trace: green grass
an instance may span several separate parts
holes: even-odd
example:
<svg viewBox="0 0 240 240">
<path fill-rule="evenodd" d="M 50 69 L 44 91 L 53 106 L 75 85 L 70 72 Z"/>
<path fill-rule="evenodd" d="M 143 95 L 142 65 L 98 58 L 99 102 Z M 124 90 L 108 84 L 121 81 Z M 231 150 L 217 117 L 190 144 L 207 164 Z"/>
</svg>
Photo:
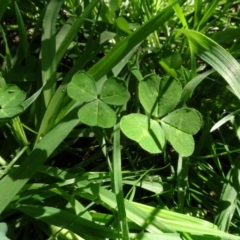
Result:
<svg viewBox="0 0 240 240">
<path fill-rule="evenodd" d="M 47 3 L 40 0 L 34 5 L 29 1 L 0 1 L 0 60 L 0 128 L 0 239 L 100 239 L 137 239 L 141 240 L 166 239 L 240 239 L 239 222 L 239 197 L 240 187 L 239 140 L 240 58 L 239 31 L 239 1 L 135 1 L 62 1 L 52 0 Z M 83 97 L 93 93 L 85 86 L 71 87 L 77 98 L 71 98 L 68 85 L 79 70 L 92 77 L 94 94 L 87 100 Z M 160 103 L 158 110 L 154 109 L 162 99 L 175 102 L 170 109 L 164 110 Z M 81 114 L 81 109 L 95 101 L 106 106 L 102 108 L 95 104 L 91 111 L 85 107 L 85 118 Z M 166 94 L 165 86 L 170 87 L 173 81 L 183 88 Z M 149 127 L 151 122 L 164 127 L 167 132 L 161 133 Z M 159 151 L 158 133 L 163 139 L 169 132 L 174 133 L 163 142 Z M 197 112 L 201 113 L 202 121 L 200 131 L 196 120 Z M 153 85 L 146 79 L 156 75 L 160 78 Z M 196 117 L 186 118 L 183 111 L 195 113 Z M 128 116 L 135 116 L 127 125 L 122 123 Z M 142 126 L 139 116 L 144 116 L 146 124 Z M 133 129 L 140 126 L 139 131 L 133 138 Z M 117 88 L 124 80 L 123 93 Z M 173 114 L 175 109 L 181 109 L 180 114 Z M 177 100 L 168 100 L 179 93 Z M 97 119 L 95 125 L 88 115 Z M 110 122 L 109 112 L 115 117 Z M 166 81 L 163 85 L 156 88 L 157 84 Z M 87 91 L 78 97 L 82 90 Z M 150 94 L 145 94 L 150 89 Z"/>
</svg>

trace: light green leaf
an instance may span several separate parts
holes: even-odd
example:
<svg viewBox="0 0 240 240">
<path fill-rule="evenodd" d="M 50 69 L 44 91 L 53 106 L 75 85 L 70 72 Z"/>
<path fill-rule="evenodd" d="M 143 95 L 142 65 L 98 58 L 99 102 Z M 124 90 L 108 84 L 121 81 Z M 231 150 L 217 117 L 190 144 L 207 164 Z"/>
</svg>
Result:
<svg viewBox="0 0 240 240">
<path fill-rule="evenodd" d="M 7 108 L 17 106 L 23 102 L 26 96 L 24 92 L 21 90 L 15 85 L 8 85 L 0 89 L 0 104 L 1 108 Z"/>
<path fill-rule="evenodd" d="M 171 126 L 181 131 L 192 135 L 197 133 L 199 130 L 201 126 L 202 120 L 201 115 L 197 110 L 189 108 L 181 108 L 183 109 L 178 109 L 172 112 L 162 119 L 162 122 Z"/>
<path fill-rule="evenodd" d="M 116 122 L 116 115 L 114 111 L 106 104 L 100 100 L 96 100 L 83 106 L 79 111 L 78 114 L 80 121 L 87 125 L 93 126 L 97 126 L 105 128 L 109 128 L 113 126 Z"/>
<path fill-rule="evenodd" d="M 7 225 L 5 222 L 0 222 L 0 240 L 10 240 L 6 235 L 8 230 L 8 226 Z"/>
<path fill-rule="evenodd" d="M 147 151 L 151 153 L 161 153 L 163 150 L 164 145 L 165 147 L 165 139 L 164 134 L 158 122 L 147 117 L 147 116 L 140 114 L 131 114 L 126 116 L 125 116 L 121 119 L 120 123 L 120 127 L 124 134 L 129 138 L 139 143 L 140 146 Z"/>
<path fill-rule="evenodd" d="M 194 140 L 192 136 L 192 135 L 186 133 L 173 127 L 170 125 L 164 122 L 162 122 L 161 125 L 167 140 L 170 142 L 173 147 L 180 155 L 185 156 L 189 156 L 193 153 L 194 149 Z"/>
<path fill-rule="evenodd" d="M 0 119 L 9 118 L 15 117 L 17 115 L 23 112 L 24 110 L 24 108 L 23 107 L 19 105 L 19 106 L 8 108 L 4 109 L 0 109 Z"/>
<path fill-rule="evenodd" d="M 1 88 L 0 89 L 0 118 L 10 118 L 15 116 L 20 113 L 24 110 L 22 106 L 20 105 L 24 100 L 26 96 L 26 94 L 20 89 L 15 85 L 6 85 L 5 87 Z"/>
<path fill-rule="evenodd" d="M 126 19 L 122 17 L 120 17 L 116 19 L 116 25 L 119 31 L 120 31 L 128 35 L 129 34 L 131 34 L 131 30 L 129 29 L 129 25 Z"/>
<path fill-rule="evenodd" d="M 115 105 L 122 105 L 126 103 L 129 100 L 130 96 L 130 95 L 127 89 L 126 85 L 124 81 L 118 78 L 114 77 L 115 78 L 110 78 L 105 81 L 102 87 L 100 98 L 103 101 L 108 104 Z"/>
<path fill-rule="evenodd" d="M 72 81 L 68 84 L 67 91 L 69 96 L 73 99 L 77 101 L 83 102 L 87 102 L 95 100 L 97 97 L 97 90 L 95 82 L 93 78 L 88 74 L 84 72 L 78 72 L 73 76 Z"/>
<path fill-rule="evenodd" d="M 161 117 L 165 115 L 172 110 L 177 103 L 180 98 L 182 91 L 181 85 L 178 80 L 165 77 L 161 78 L 154 74 L 152 74 L 147 76 L 140 82 L 139 87 L 139 95 L 140 101 L 146 111 L 155 117 Z"/>
</svg>

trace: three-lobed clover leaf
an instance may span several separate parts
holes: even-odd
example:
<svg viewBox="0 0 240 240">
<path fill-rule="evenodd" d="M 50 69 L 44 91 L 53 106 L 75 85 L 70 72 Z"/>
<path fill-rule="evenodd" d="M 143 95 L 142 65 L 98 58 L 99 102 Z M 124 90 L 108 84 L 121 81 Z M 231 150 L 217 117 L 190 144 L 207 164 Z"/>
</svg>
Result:
<svg viewBox="0 0 240 240">
<path fill-rule="evenodd" d="M 24 92 L 15 85 L 9 84 L 11 85 L 7 85 L 2 88 L 0 88 L 0 119 L 8 119 L 16 116 L 24 111 L 24 109 L 22 105 L 21 104 L 25 99 L 26 95 Z"/>
<path fill-rule="evenodd" d="M 165 78 L 159 78 L 156 74 L 151 74 L 144 78 L 139 85 L 139 98 L 142 105 L 145 110 L 150 116 L 150 117 L 140 114 L 132 114 L 122 117 L 120 124 L 120 128 L 127 137 L 139 143 L 141 147 L 151 153 L 161 153 L 165 145 L 165 139 L 168 140 L 175 150 L 182 156 L 190 156 L 194 150 L 194 140 L 192 135 L 196 134 L 200 129 L 202 122 L 201 115 L 197 110 L 189 108 L 183 108 L 172 111 L 177 104 L 181 96 L 182 90 L 181 86 L 178 80 Z M 158 121 L 150 118 L 151 117 L 159 119 Z"/>
<path fill-rule="evenodd" d="M 112 105 L 119 106 L 125 104 L 129 100 L 130 96 L 124 81 L 118 78 L 114 77 L 108 79 L 103 83 L 101 91 L 99 97 L 97 93 L 97 89 L 95 81 L 88 73 L 84 72 L 78 72 L 73 76 L 72 81 L 68 84 L 67 91 L 69 96 L 75 100 L 85 103 L 80 109 L 78 113 L 78 116 L 81 122 L 90 126 L 97 126 L 105 128 L 109 128 L 115 125 L 116 121 L 116 114 L 111 107 L 107 105 Z"/>
</svg>

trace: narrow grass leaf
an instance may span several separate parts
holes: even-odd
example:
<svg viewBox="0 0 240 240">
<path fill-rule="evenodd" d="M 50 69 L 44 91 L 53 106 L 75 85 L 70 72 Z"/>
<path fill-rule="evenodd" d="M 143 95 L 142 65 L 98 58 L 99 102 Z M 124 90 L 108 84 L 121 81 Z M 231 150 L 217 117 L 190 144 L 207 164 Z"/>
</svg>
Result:
<svg viewBox="0 0 240 240">
<path fill-rule="evenodd" d="M 21 13 L 16 2 L 14 2 L 15 8 L 16 16 L 18 27 L 18 31 L 20 38 L 20 46 L 24 55 L 25 59 L 27 58 L 30 53 L 27 34 L 26 28 L 23 21 Z"/>
<path fill-rule="evenodd" d="M 129 240 L 129 231 L 124 200 L 123 188 L 122 181 L 122 165 L 121 152 L 120 135 L 120 131 L 119 124 L 118 124 L 114 126 L 113 147 L 113 174 L 114 188 L 114 192 L 116 195 L 118 219 L 118 222 L 120 226 L 120 229 L 122 233 L 122 239 L 125 240 Z"/>
<path fill-rule="evenodd" d="M 30 97 L 23 102 L 22 101 L 21 105 L 24 109 L 25 110 L 36 100 L 42 91 L 44 87 L 44 84 L 41 88 Z"/>
<path fill-rule="evenodd" d="M 238 157 L 232 168 L 229 172 L 226 179 L 226 183 L 224 184 L 222 192 L 220 201 L 219 203 L 218 214 L 215 220 L 216 223 L 222 231 L 228 231 L 233 217 L 236 209 L 239 196 L 240 186 L 240 158 Z"/>
<path fill-rule="evenodd" d="M 238 62 L 225 50 L 215 42 L 209 38 L 202 34 L 193 30 L 186 29 L 182 29 L 178 32 L 185 34 L 188 39 L 191 43 L 192 48 L 195 54 L 199 55 L 202 59 L 212 66 L 228 83 L 239 99 L 240 99 L 240 85 L 239 81 L 240 77 L 240 66 Z"/>
<path fill-rule="evenodd" d="M 113 49 L 111 49 L 109 53 L 90 69 L 89 72 L 97 81 L 103 76 L 111 69 L 126 55 L 137 45 L 143 41 L 146 37 L 156 30 L 166 22 L 173 14 L 174 13 L 172 8 L 174 4 L 178 3 L 181 5 L 186 1 L 176 1 L 171 5 L 165 8 L 152 18 L 144 24 L 120 43 L 116 45 Z"/>
<path fill-rule="evenodd" d="M 240 37 L 240 28 L 230 28 L 223 31 L 220 31 L 216 33 L 211 36 L 211 39 L 217 42 L 218 43 L 234 42 L 234 41 L 239 39 Z"/>
<path fill-rule="evenodd" d="M 21 164 L 17 169 L 11 171 L 10 173 L 0 180 L 0 192 L 5 192 L 5 194 L 0 194 L 0 213 L 2 212 L 20 190 L 34 174 L 37 170 L 40 165 L 45 161 L 66 137 L 71 131 L 79 122 L 79 118 L 76 118 L 77 114 L 76 108 L 80 107 L 76 103 L 69 112 L 56 127 L 51 130 L 37 145 L 31 153 Z M 8 189 L 7 193 L 4 189 Z"/>
<path fill-rule="evenodd" d="M 201 19 L 200 21 L 197 29 L 200 31 L 205 27 L 206 27 L 207 22 L 212 16 L 214 12 L 215 10 L 216 12 L 216 8 L 219 2 L 219 0 L 214 0 L 207 4 L 207 6 L 205 8 L 205 12 L 202 17 L 201 15 Z"/>
<path fill-rule="evenodd" d="M 63 227 L 68 229 L 72 231 L 85 238 L 92 236 L 106 238 L 111 238 L 115 239 L 119 237 L 118 233 L 105 226 L 101 226 L 93 222 L 80 217 L 67 211 L 62 210 L 57 208 L 45 206 L 29 205 L 17 205 L 17 209 L 36 219 L 40 220 L 47 223 L 51 225 L 55 225 L 59 227 Z"/>
<path fill-rule="evenodd" d="M 66 52 L 68 47 L 78 32 L 80 28 L 84 22 L 91 13 L 94 8 L 99 2 L 98 0 L 93 0 L 86 6 L 80 16 L 77 16 L 76 19 L 73 17 L 69 18 L 65 25 L 61 28 L 56 37 L 56 63 L 58 66 L 58 64 Z"/>
<path fill-rule="evenodd" d="M 48 3 L 47 7 L 43 21 L 43 33 L 42 38 L 41 57 L 42 79 L 43 83 L 47 82 L 46 83 L 44 90 L 44 95 L 45 107 L 47 107 L 49 103 L 52 98 L 55 91 L 56 77 L 56 38 L 55 40 L 56 34 L 56 23 L 59 12 L 62 4 L 63 4 L 64 0 L 52 0 Z"/>
<path fill-rule="evenodd" d="M 147 213 L 138 207 L 133 204 L 132 202 L 125 200 L 125 208 L 127 215 L 128 219 L 129 219 L 135 223 L 143 229 L 145 229 L 150 232 L 153 233 L 162 233 L 162 231 L 170 233 L 174 233 L 175 231 L 170 228 L 157 219 L 155 215 L 155 212 L 150 213 L 152 214 Z M 83 190 L 87 193 L 90 193 L 94 198 L 95 199 L 101 200 L 100 204 L 102 200 L 103 205 L 107 205 L 112 209 L 116 209 L 117 206 L 116 201 L 116 195 L 111 192 L 99 186 L 95 185 L 91 185 L 91 187 Z"/>
<path fill-rule="evenodd" d="M 183 89 L 181 97 L 178 104 L 177 103 L 177 108 L 180 108 L 185 106 L 185 105 L 192 95 L 196 87 L 208 76 L 212 73 L 214 72 L 214 70 L 210 70 L 205 72 L 201 74 L 200 74 L 195 77 L 190 81 L 189 81 Z"/>
<path fill-rule="evenodd" d="M 0 4 L 1 8 L 0 9 L 0 22 L 2 18 L 7 7 L 9 3 L 9 0 L 0 0 Z"/>
<path fill-rule="evenodd" d="M 234 118 L 240 114 L 240 110 L 238 110 L 234 112 L 229 114 L 220 120 L 216 123 L 214 125 L 211 129 L 210 132 L 212 132 L 219 128 L 227 122 L 234 119 Z"/>
</svg>

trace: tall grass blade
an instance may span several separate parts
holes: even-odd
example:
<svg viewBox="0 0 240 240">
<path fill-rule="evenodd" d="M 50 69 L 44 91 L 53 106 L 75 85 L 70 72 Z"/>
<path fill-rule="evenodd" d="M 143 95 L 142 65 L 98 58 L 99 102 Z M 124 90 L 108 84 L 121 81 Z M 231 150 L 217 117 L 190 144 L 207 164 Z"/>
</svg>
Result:
<svg viewBox="0 0 240 240">
<path fill-rule="evenodd" d="M 47 107 L 54 94 L 55 90 L 56 78 L 56 40 L 55 36 L 56 32 L 56 23 L 58 15 L 59 12 L 62 4 L 63 4 L 64 0 L 51 0 L 48 5 L 45 14 L 43 21 L 43 33 L 42 38 L 41 57 L 42 75 L 42 79 L 43 83 L 47 82 L 46 83 L 43 93 L 44 93 L 44 97 L 45 107 Z"/>
<path fill-rule="evenodd" d="M 211 18 L 213 14 L 213 13 L 216 9 L 217 6 L 219 2 L 219 0 L 214 0 L 207 4 L 207 6 L 205 8 L 205 12 L 203 16 L 201 17 L 201 21 L 200 21 L 197 29 L 200 31 L 202 31 L 203 28 L 206 27 L 206 24 L 210 17 Z"/>
<path fill-rule="evenodd" d="M 93 9 L 99 2 L 98 0 L 92 0 L 87 6 L 79 17 L 78 16 L 76 21 L 74 18 L 70 18 L 62 28 L 61 28 L 56 37 L 56 63 L 57 65 L 66 52 L 67 49 L 70 44 L 84 22 L 91 13 Z"/>
<path fill-rule="evenodd" d="M 237 203 L 239 198 L 240 186 L 240 160 L 239 156 L 232 168 L 229 172 L 226 179 L 227 182 L 224 184 L 223 189 L 221 196 L 220 202 L 219 203 L 218 214 L 215 220 L 215 224 L 217 224 L 218 225 L 220 230 L 228 232 L 230 224 L 236 209 Z"/>
<path fill-rule="evenodd" d="M 27 33 L 26 28 L 23 21 L 21 13 L 16 2 L 14 2 L 15 6 L 16 17 L 18 26 L 18 30 L 20 38 L 20 47 L 19 51 L 22 52 L 23 52 L 23 57 L 24 55 L 25 59 L 27 58 L 30 52 L 29 50 L 29 46 L 27 37 Z"/>
<path fill-rule="evenodd" d="M 9 0 L 0 0 L 0 7 L 1 5 L 0 10 L 0 22 L 2 18 L 7 7 L 9 3 Z"/>
<path fill-rule="evenodd" d="M 118 212 L 118 219 L 120 226 L 120 227 L 122 234 L 122 239 L 127 240 L 129 240 L 129 234 L 127 218 L 125 208 L 123 191 L 122 182 L 122 175 L 121 160 L 122 162 L 121 155 L 120 135 L 120 131 L 119 124 L 116 124 L 114 128 L 113 152 L 113 171 L 114 189 L 116 196 Z"/>
<path fill-rule="evenodd" d="M 239 99 L 240 99 L 240 81 L 239 83 L 240 75 L 240 66 L 238 62 L 225 50 L 222 47 L 212 40 L 204 35 L 196 31 L 187 29 L 182 29 L 178 32 L 185 34 L 188 39 L 190 43 L 191 47 L 195 54 L 196 54 L 213 67 L 228 83 Z"/>
<path fill-rule="evenodd" d="M 142 42 L 145 38 L 164 24 L 173 14 L 174 13 L 172 8 L 175 4 L 179 3 L 181 6 L 185 1 L 186 0 L 182 1 L 180 0 L 175 2 L 161 11 L 155 16 L 144 24 L 134 32 L 128 36 L 125 40 L 118 44 L 103 58 L 89 70 L 89 74 L 93 76 L 96 80 L 98 80 L 107 73 L 105 69 L 107 65 L 108 69 L 112 69 L 119 61 L 121 59 L 133 49 L 133 47 Z"/>
<path fill-rule="evenodd" d="M 39 143 L 36 147 L 31 153 L 21 164 L 18 168 L 12 171 L 7 175 L 1 179 L 0 184 L 0 192 L 6 192 L 0 195 L 0 213 L 3 211 L 13 198 L 27 182 L 34 174 L 37 170 L 40 165 L 49 157 L 56 148 L 70 132 L 78 123 L 79 121 L 77 117 L 77 112 L 76 108 L 78 105 L 77 102 L 72 109 L 52 131 L 47 134 Z M 3 189 L 9 189 L 7 191 Z"/>
</svg>

